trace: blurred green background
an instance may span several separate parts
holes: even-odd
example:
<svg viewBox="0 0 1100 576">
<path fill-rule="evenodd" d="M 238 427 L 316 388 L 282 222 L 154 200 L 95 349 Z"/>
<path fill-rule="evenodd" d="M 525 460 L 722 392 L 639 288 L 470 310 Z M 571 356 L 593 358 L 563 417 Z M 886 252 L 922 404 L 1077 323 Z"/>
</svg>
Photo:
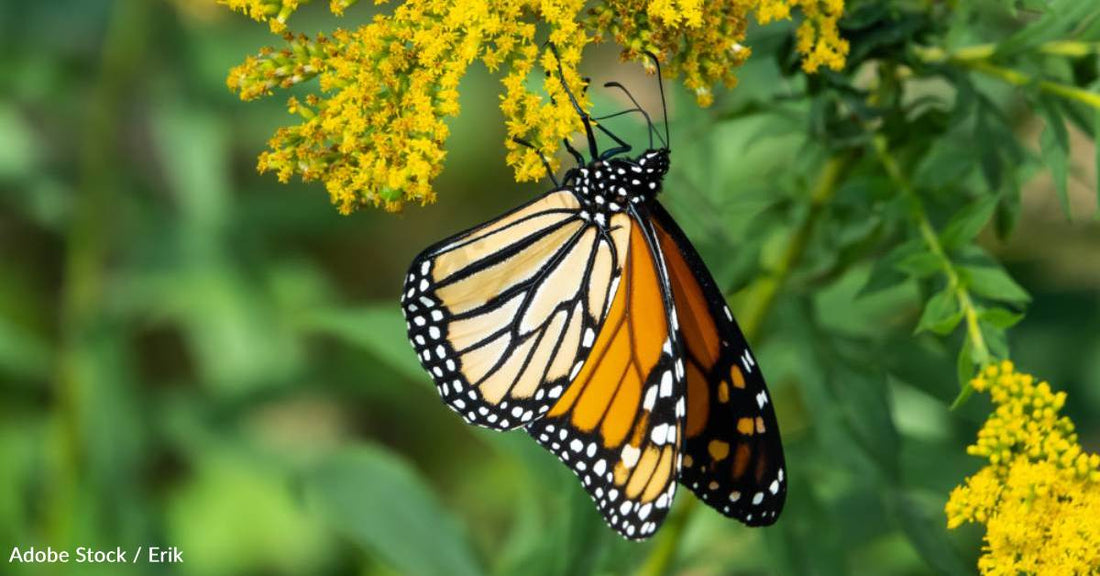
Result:
<svg viewBox="0 0 1100 576">
<path fill-rule="evenodd" d="M 275 39 L 261 26 L 205 0 L 0 1 L 0 546 L 0 573 L 9 574 L 353 575 L 618 574 L 635 570 L 653 545 L 627 543 L 607 529 L 571 474 L 521 433 L 492 434 L 466 426 L 442 405 L 407 345 L 397 300 L 405 268 L 420 248 L 527 199 L 546 184 L 516 186 L 504 161 L 496 80 L 477 65 L 462 85 L 463 114 L 455 121 L 438 204 L 393 215 L 367 210 L 341 218 L 319 185 L 283 184 L 255 172 L 255 158 L 274 129 L 287 120 L 281 96 L 244 105 L 224 87 L 228 68 Z M 956 341 L 911 333 L 922 307 L 915 284 L 857 299 L 872 258 L 830 274 L 836 237 L 858 232 L 858 200 L 868 182 L 852 177 L 830 209 L 844 227 L 821 226 L 754 346 L 770 380 L 786 445 L 791 482 L 787 509 L 775 528 L 748 529 L 701 508 L 689 520 L 674 571 L 680 574 L 973 574 L 982 532 L 974 526 L 947 533 L 942 508 L 950 489 L 981 464 L 964 453 L 989 406 L 981 397 L 954 413 Z M 790 88 L 767 52 L 789 28 L 779 27 L 761 42 L 737 89 L 706 112 L 673 89 L 673 169 L 664 199 L 731 294 L 750 282 L 758 264 L 781 248 L 822 155 L 796 115 L 718 115 Z M 1068 225 L 1045 174 L 1027 184 L 1019 228 L 1008 243 L 983 236 L 982 242 L 1034 296 L 1026 320 L 1008 334 L 1017 365 L 1065 390 L 1086 450 L 1100 449 L 1100 253 L 1092 143 L 1075 134 L 1070 197 L 1077 218 Z M 25 566 L 6 562 L 13 546 L 53 548 L 178 546 L 183 564 Z M 649 80 L 607 47 L 593 49 L 584 68 L 598 82 L 617 78 L 654 103 Z M 320 5 L 297 13 L 295 27 L 307 31 L 335 26 Z M 1036 122 L 1025 107 L 1013 120 L 1024 140 L 1037 138 Z M 340 25 L 364 22 L 374 8 L 357 5 Z M 596 108 L 618 109 L 621 101 L 596 93 Z M 637 142 L 644 132 L 626 119 L 619 129 Z M 836 357 L 877 358 L 838 365 Z"/>
</svg>

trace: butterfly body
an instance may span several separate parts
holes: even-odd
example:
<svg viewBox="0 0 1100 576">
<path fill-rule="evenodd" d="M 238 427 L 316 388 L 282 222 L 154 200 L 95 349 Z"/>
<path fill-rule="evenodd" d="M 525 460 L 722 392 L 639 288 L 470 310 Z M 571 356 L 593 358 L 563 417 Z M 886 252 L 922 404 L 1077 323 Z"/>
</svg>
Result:
<svg viewBox="0 0 1100 576">
<path fill-rule="evenodd" d="M 684 234 L 656 198 L 670 165 L 667 146 L 648 150 L 632 158 L 622 156 L 625 146 L 601 157 L 592 149 L 593 160 L 569 171 L 560 186 L 502 216 L 440 242 L 417 255 L 406 278 L 402 302 L 411 343 L 447 405 L 469 423 L 496 430 L 522 428 L 574 472 L 608 524 L 626 538 L 643 539 L 653 535 L 668 513 L 679 482 L 717 511 L 753 526 L 773 523 L 785 501 L 786 481 L 778 427 L 761 372 L 709 271 Z"/>
<path fill-rule="evenodd" d="M 604 214 L 625 211 L 629 205 L 648 202 L 654 199 L 660 190 L 669 166 L 669 150 L 663 149 L 649 150 L 633 159 L 616 158 L 596 161 L 584 167 L 572 170 L 568 173 L 565 182 L 567 188 L 571 188 L 586 208 L 596 214 Z"/>
</svg>

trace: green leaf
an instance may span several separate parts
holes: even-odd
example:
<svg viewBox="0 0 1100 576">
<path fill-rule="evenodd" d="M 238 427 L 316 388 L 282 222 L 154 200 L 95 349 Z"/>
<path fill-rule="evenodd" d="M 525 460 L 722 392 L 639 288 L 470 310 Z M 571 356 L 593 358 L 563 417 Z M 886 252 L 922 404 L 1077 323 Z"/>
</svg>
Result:
<svg viewBox="0 0 1100 576">
<path fill-rule="evenodd" d="M 990 191 L 994 192 L 1000 189 L 1004 176 L 1003 163 L 999 148 L 1002 141 L 989 122 L 985 106 L 980 106 L 978 110 L 974 133 L 974 141 L 977 146 L 982 173 L 989 187 Z"/>
<path fill-rule="evenodd" d="M 913 179 L 913 185 L 919 189 L 941 189 L 958 183 L 966 178 L 973 170 L 977 162 L 972 148 L 964 145 L 954 139 L 941 138 L 934 144 L 926 155 L 921 159 L 914 172 Z"/>
<path fill-rule="evenodd" d="M 28 119 L 21 115 L 18 107 L 9 101 L 0 102 L 0 134 L 4 134 L 4 146 L 0 146 L 0 182 L 8 183 L 21 180 L 33 174 L 41 161 L 43 146 Z"/>
<path fill-rule="evenodd" d="M 300 323 L 305 330 L 330 335 L 371 352 L 379 359 L 411 379 L 429 384 L 430 380 L 420 365 L 412 348 L 407 339 L 405 322 L 400 309 L 396 303 L 382 303 L 356 308 L 334 309 L 316 311 L 302 318 Z"/>
<path fill-rule="evenodd" d="M 951 411 L 959 408 L 973 393 L 973 389 L 969 383 L 975 374 L 975 368 L 976 362 L 973 356 L 973 349 L 971 341 L 967 336 L 959 352 L 956 363 L 956 374 L 960 388 L 960 392 L 951 405 Z"/>
<path fill-rule="evenodd" d="M 1006 185 L 1002 191 L 995 215 L 995 230 L 999 240 L 1007 240 L 1014 230 L 1019 219 L 1022 209 L 1022 196 L 1019 178 L 1015 171 L 1010 171 L 1005 178 Z"/>
<path fill-rule="evenodd" d="M 945 249 L 950 251 L 971 242 L 989 222 L 996 208 L 999 198 L 995 196 L 988 196 L 968 205 L 950 220 L 940 235 L 940 240 Z"/>
<path fill-rule="evenodd" d="M 979 99 L 969 75 L 958 70 L 948 69 L 943 72 L 947 80 L 954 86 L 957 91 L 954 108 L 948 121 L 949 125 L 961 125 L 970 118 L 973 110 L 981 105 L 981 100 Z"/>
<path fill-rule="evenodd" d="M 963 315 L 963 311 L 959 309 L 958 303 L 954 292 L 949 289 L 944 289 L 936 294 L 927 302 L 915 332 L 919 333 L 926 330 L 942 335 L 948 334 L 957 326 Z"/>
<path fill-rule="evenodd" d="M 1018 2 L 1020 9 L 1032 11 L 1039 13 L 1043 13 L 1047 11 L 1051 8 L 1051 4 L 1049 0 L 1002 0 L 1006 4 L 1011 4 L 1015 6 Z"/>
<path fill-rule="evenodd" d="M 591 574 L 597 572 L 596 566 L 600 555 L 606 547 L 607 538 L 618 538 L 617 535 L 609 534 L 600 516 L 593 508 L 591 498 L 576 486 L 570 486 L 567 501 L 562 511 L 569 516 L 568 530 L 563 548 L 557 552 L 565 560 L 565 574 Z"/>
<path fill-rule="evenodd" d="M 17 380 L 24 379 L 29 380 L 40 379 L 47 382 L 50 377 L 54 352 L 49 342 L 31 330 L 0 316 L 0 374 L 6 379 Z"/>
<path fill-rule="evenodd" d="M 937 499 L 918 497 L 915 493 L 891 490 L 889 498 L 890 507 L 910 542 L 927 564 L 938 574 L 954 576 L 965 576 L 971 574 L 972 570 L 962 558 L 943 528 L 942 502 Z"/>
<path fill-rule="evenodd" d="M 1046 125 L 1040 137 L 1040 147 L 1043 160 L 1051 172 L 1059 200 L 1067 219 L 1072 217 L 1069 201 L 1068 190 L 1069 154 L 1069 135 L 1057 103 L 1052 100 L 1044 98 L 1040 100 L 1040 108 L 1046 119 Z"/>
<path fill-rule="evenodd" d="M 995 307 L 981 311 L 978 318 L 984 321 L 995 327 L 1002 329 L 1007 329 L 1012 327 L 1025 317 L 1023 314 L 1010 311 L 1003 308 Z"/>
<path fill-rule="evenodd" d="M 1016 226 L 1021 210 L 1021 177 L 1020 172 L 1027 159 L 1026 151 L 1021 147 L 1014 130 L 1015 123 L 985 96 L 981 96 L 978 119 L 980 125 L 975 132 L 975 138 L 982 153 L 982 163 L 983 173 L 992 193 L 998 193 L 1000 198 L 995 215 L 995 230 L 999 239 L 1007 239 Z"/>
<path fill-rule="evenodd" d="M 896 478 L 899 472 L 898 449 L 900 442 L 899 435 L 892 418 L 890 391 L 885 372 L 864 366 L 853 365 L 850 361 L 844 360 L 829 366 L 827 383 L 844 416 L 844 421 L 856 442 L 889 478 Z"/>
<path fill-rule="evenodd" d="M 912 240 L 898 246 L 884 256 L 875 260 L 868 278 L 857 294 L 856 297 L 865 297 L 893 287 L 906 281 L 906 276 L 900 273 L 897 268 L 899 262 L 923 250 L 923 244 L 917 240 Z"/>
<path fill-rule="evenodd" d="M 394 454 L 379 447 L 363 446 L 338 453 L 309 472 L 304 479 L 306 501 L 309 507 L 337 531 L 383 559 L 400 573 L 422 576 L 480 576 L 484 573 L 457 524 L 446 509 L 441 506 L 430 488 L 407 463 Z"/>
<path fill-rule="evenodd" d="M 1042 43 L 1065 38 L 1074 27 L 1087 20 L 1094 7 L 1093 3 L 1076 0 L 1054 0 L 1047 4 L 1047 10 L 1041 17 L 1000 43 L 997 48 L 997 56 L 1001 57 L 1028 51 Z"/>
<path fill-rule="evenodd" d="M 927 251 L 922 251 L 907 256 L 898 261 L 895 267 L 898 271 L 903 272 L 914 278 L 919 279 L 931 276 L 943 270 L 943 259 L 935 254 Z"/>
<path fill-rule="evenodd" d="M 164 174 L 184 219 L 188 224 L 207 234 L 217 231 L 226 219 L 232 187 L 231 170 L 228 165 L 228 131 L 210 111 L 173 102 L 156 108 L 152 135 L 161 157 L 173 160 L 164 164 Z"/>
<path fill-rule="evenodd" d="M 964 277 L 971 291 L 977 294 L 994 300 L 1013 303 L 1025 303 L 1030 301 L 1030 296 L 1002 267 L 974 266 L 961 266 L 960 275 Z"/>
</svg>

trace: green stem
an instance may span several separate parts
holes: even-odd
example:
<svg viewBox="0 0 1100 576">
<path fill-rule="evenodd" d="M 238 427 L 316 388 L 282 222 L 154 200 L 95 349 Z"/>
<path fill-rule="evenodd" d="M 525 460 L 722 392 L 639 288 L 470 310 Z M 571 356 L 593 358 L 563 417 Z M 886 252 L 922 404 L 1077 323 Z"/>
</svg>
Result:
<svg viewBox="0 0 1100 576">
<path fill-rule="evenodd" d="M 824 208 L 834 196 L 843 177 L 858 157 L 854 153 L 831 157 L 823 167 L 816 186 L 811 193 L 808 212 L 790 239 L 779 261 L 770 273 L 758 280 L 750 292 L 751 305 L 746 313 L 740 317 L 740 325 L 747 339 L 751 341 L 756 338 L 767 316 L 772 310 L 780 292 L 789 277 L 800 261 L 811 239 L 814 227 L 824 212 Z M 663 527 L 651 552 L 639 570 L 636 576 L 663 576 L 668 573 L 674 562 L 690 516 L 698 507 L 698 501 L 693 498 L 682 500 Z"/>
<path fill-rule="evenodd" d="M 753 291 L 752 306 L 741 317 L 740 325 L 747 338 L 751 340 L 758 334 L 766 317 L 770 312 L 775 301 L 786 280 L 799 262 L 811 238 L 814 226 L 820 218 L 824 208 L 833 197 L 843 174 L 848 170 L 855 159 L 855 155 L 844 155 L 831 158 L 825 163 L 817 179 L 817 184 L 811 193 L 808 214 L 790 239 L 779 261 L 771 273 L 758 281 Z"/>
<path fill-rule="evenodd" d="M 662 528 L 652 550 L 644 563 L 637 572 L 637 576 L 663 576 L 668 573 L 676 557 L 684 533 L 690 517 L 699 504 L 695 498 L 685 499 L 678 505 Z"/>
<path fill-rule="evenodd" d="M 51 542 L 60 547 L 72 542 L 74 521 L 78 512 L 78 497 L 85 457 L 83 446 L 83 400 L 96 392 L 96 378 L 99 372 L 95 345 L 104 321 L 103 310 L 105 271 L 111 248 L 111 232 L 117 225 L 117 145 L 118 121 L 125 107 L 126 89 L 135 72 L 136 63 L 142 54 L 150 3 L 145 0 L 122 0 L 114 5 L 101 51 L 100 72 L 89 102 L 79 143 L 78 193 L 75 199 L 72 222 L 66 240 L 66 256 L 61 298 L 61 330 L 56 382 L 57 426 L 55 439 L 58 445 L 55 478 L 45 517 Z"/>
<path fill-rule="evenodd" d="M 958 65 L 1004 81 L 1015 86 L 1036 86 L 1040 91 L 1084 104 L 1100 111 L 1100 94 L 1076 87 L 1047 80 L 1043 80 L 1016 70 L 996 65 L 990 61 L 997 51 L 995 45 L 986 44 L 965 48 L 949 53 L 939 47 L 921 48 L 916 50 L 917 57 L 927 63 L 949 63 Z M 1076 57 L 1100 52 L 1100 44 L 1062 41 L 1043 44 L 1037 49 L 1042 54 Z"/>
<path fill-rule="evenodd" d="M 939 237 L 930 221 L 919 197 L 891 154 L 885 136 L 878 135 L 872 141 L 877 155 L 889 177 L 910 202 L 910 213 L 926 246 L 940 261 L 942 271 L 947 281 L 947 288 L 953 292 L 960 308 L 963 312 L 968 338 L 973 350 L 975 362 L 984 367 L 991 361 L 991 354 L 986 343 L 978 321 L 978 313 L 971 296 L 965 285 L 961 282 L 956 268 L 940 242 Z M 969 393 L 965 387 L 960 397 Z"/>
<path fill-rule="evenodd" d="M 987 61 L 995 57 L 997 45 L 991 43 L 971 46 L 953 51 L 949 54 L 938 48 L 928 48 L 922 49 L 922 59 L 928 57 L 927 61 L 936 61 L 940 62 L 949 60 L 954 62 L 977 61 Z M 1094 42 L 1066 41 L 1053 41 L 1036 46 L 1037 53 L 1052 56 L 1058 56 L 1074 58 L 1100 53 L 1100 43 Z"/>
</svg>

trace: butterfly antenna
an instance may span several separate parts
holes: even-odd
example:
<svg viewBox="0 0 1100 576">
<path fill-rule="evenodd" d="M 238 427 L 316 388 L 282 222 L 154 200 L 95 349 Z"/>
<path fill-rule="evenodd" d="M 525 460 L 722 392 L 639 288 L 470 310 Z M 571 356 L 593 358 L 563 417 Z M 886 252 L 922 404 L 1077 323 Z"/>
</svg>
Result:
<svg viewBox="0 0 1100 576">
<path fill-rule="evenodd" d="M 649 131 L 649 148 L 653 149 L 653 137 L 656 130 L 650 116 L 648 114 L 626 88 L 618 82 L 609 82 L 604 84 L 605 87 L 617 88 L 622 91 L 633 104 L 636 108 L 622 112 L 627 113 L 636 111 L 642 114 L 646 120 Z M 668 145 L 662 138 L 662 143 L 667 149 Z M 660 133 L 657 133 L 658 138 L 661 139 Z"/>
<path fill-rule="evenodd" d="M 591 156 L 594 161 L 597 159 L 599 154 L 595 136 L 591 124 L 590 117 L 581 107 L 565 81 L 561 59 L 554 43 L 546 42 L 557 62 L 558 74 L 560 82 L 574 109 L 581 118 L 584 125 Z"/>
<path fill-rule="evenodd" d="M 554 184 L 555 188 L 559 188 L 561 187 L 552 169 L 548 160 L 542 152 L 529 142 L 514 136 L 512 140 L 518 144 L 535 151 L 538 155 L 544 166 L 549 177 Z"/>
<path fill-rule="evenodd" d="M 645 51 L 645 53 L 653 62 L 655 66 L 662 106 L 662 112 L 664 120 L 666 148 L 670 140 L 667 107 L 665 93 L 663 86 L 662 74 L 659 59 L 652 51 Z"/>
</svg>

